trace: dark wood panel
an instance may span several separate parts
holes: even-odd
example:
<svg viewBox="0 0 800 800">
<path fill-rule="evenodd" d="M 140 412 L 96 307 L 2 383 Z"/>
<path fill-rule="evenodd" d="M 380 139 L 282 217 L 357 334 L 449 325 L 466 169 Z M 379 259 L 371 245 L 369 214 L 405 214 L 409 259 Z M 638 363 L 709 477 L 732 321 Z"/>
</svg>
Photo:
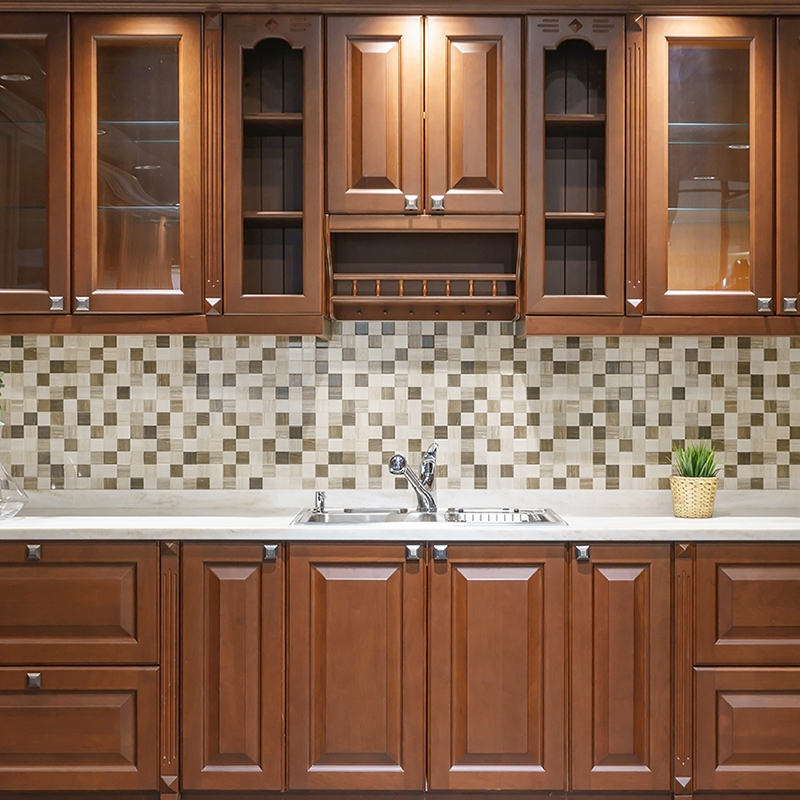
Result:
<svg viewBox="0 0 800 800">
<path fill-rule="evenodd" d="M 671 779 L 671 669 L 670 658 L 671 624 L 671 545 L 591 545 L 591 562 L 579 563 L 573 558 L 571 589 L 571 787 L 580 790 L 669 790 Z"/>
<path fill-rule="evenodd" d="M 180 650 L 179 610 L 180 600 L 179 571 L 179 545 L 175 542 L 160 542 L 161 557 L 160 628 L 160 775 L 160 789 L 165 792 L 176 793 L 178 789 L 179 767 L 179 743 L 180 727 L 179 712 Z"/>
<path fill-rule="evenodd" d="M 159 556 L 157 543 L 124 544 L 120 543 L 97 544 L 49 542 L 35 543 L 0 543 L 0 663 L 40 663 L 158 663 L 158 612 Z M 28 558 L 28 545 L 39 548 L 39 558 Z"/>
<path fill-rule="evenodd" d="M 404 545 L 297 545 L 290 545 L 289 592 L 288 786 L 293 789 L 390 790 L 423 788 L 424 777 L 424 677 L 425 671 L 424 566 L 421 562 L 406 563 Z"/>
<path fill-rule="evenodd" d="M 565 561 L 562 545 L 449 545 L 447 562 L 432 562 L 430 578 L 429 721 L 430 761 L 430 789 L 541 790 L 564 788 Z"/>
<path fill-rule="evenodd" d="M 426 171 L 426 207 L 431 208 L 431 196 L 444 195 L 444 213 L 496 213 L 517 214 L 521 211 L 522 117 L 521 20 L 512 18 L 468 18 L 431 16 L 426 19 L 425 43 Z"/>
<path fill-rule="evenodd" d="M 772 544 L 767 548 L 757 544 L 723 545 L 702 544 L 697 546 L 696 625 L 695 662 L 699 664 L 800 664 L 800 544 Z"/>
<path fill-rule="evenodd" d="M 183 661 L 182 702 L 182 785 L 188 789 L 275 790 L 282 788 L 283 778 L 283 556 L 274 561 L 264 561 L 264 547 L 259 544 L 191 544 L 183 546 L 182 574 L 183 592 L 182 634 Z"/>
<path fill-rule="evenodd" d="M 693 760 L 693 638 L 694 559 L 695 546 L 691 544 L 676 543 L 675 550 L 673 597 L 674 709 L 674 728 L 673 732 L 674 748 L 674 792 L 678 795 L 690 794 L 692 790 Z"/>
<path fill-rule="evenodd" d="M 695 668 L 696 703 L 696 790 L 761 791 L 796 791 L 800 780 L 800 668 Z"/>
<path fill-rule="evenodd" d="M 101 668 L 17 667 L 0 669 L 0 784 L 4 790 L 143 790 L 158 788 L 158 747 L 159 685 L 157 668 Z M 28 688 L 31 673 L 39 675 L 40 688 Z"/>
<path fill-rule="evenodd" d="M 377 213 L 405 210 L 405 195 L 417 195 L 422 210 L 422 24 L 419 16 L 397 17 L 330 17 L 327 22 L 328 114 L 327 130 L 328 176 L 328 212 Z"/>
</svg>

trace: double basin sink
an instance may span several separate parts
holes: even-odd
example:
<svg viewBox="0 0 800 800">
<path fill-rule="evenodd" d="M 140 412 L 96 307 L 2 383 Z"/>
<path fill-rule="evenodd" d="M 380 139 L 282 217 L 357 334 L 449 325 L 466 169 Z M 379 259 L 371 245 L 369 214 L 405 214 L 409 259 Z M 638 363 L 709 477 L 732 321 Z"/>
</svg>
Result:
<svg viewBox="0 0 800 800">
<path fill-rule="evenodd" d="M 411 511 L 405 508 L 343 508 L 326 510 L 305 509 L 293 520 L 292 525 L 378 524 L 383 523 L 415 523 L 436 522 L 463 523 L 477 525 L 566 525 L 563 519 L 551 509 L 546 508 L 530 509 L 508 508 L 451 508 L 435 511 Z"/>
</svg>

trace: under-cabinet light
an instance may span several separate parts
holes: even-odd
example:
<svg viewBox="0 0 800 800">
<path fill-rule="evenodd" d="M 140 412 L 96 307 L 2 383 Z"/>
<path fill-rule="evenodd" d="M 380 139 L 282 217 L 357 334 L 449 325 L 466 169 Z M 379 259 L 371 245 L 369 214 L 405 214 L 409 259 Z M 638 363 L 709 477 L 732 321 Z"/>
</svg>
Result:
<svg viewBox="0 0 800 800">
<path fill-rule="evenodd" d="M 6 81 L 21 82 L 28 81 L 32 79 L 30 75 L 19 73 L 8 73 L 6 74 L 0 74 L 0 80 Z"/>
</svg>

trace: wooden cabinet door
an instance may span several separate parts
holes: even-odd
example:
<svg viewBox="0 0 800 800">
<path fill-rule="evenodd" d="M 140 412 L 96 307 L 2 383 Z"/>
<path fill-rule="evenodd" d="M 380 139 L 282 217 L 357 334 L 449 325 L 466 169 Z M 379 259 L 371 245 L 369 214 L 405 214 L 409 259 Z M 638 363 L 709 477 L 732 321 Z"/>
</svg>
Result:
<svg viewBox="0 0 800 800">
<path fill-rule="evenodd" d="M 291 544 L 289 560 L 288 685 L 288 785 L 290 789 L 372 790 L 376 791 L 419 790 L 424 788 L 425 623 L 424 608 L 424 562 L 406 560 L 406 546 L 394 544 Z"/>
<path fill-rule="evenodd" d="M 264 560 L 269 553 L 261 544 L 191 544 L 183 546 L 182 577 L 182 785 L 183 789 L 246 791 L 281 790 L 283 781 L 283 560 L 282 552 L 275 560 Z"/>
<path fill-rule="evenodd" d="M 800 139 L 800 112 L 796 100 L 797 88 L 800 83 L 800 17 L 779 18 L 778 31 L 776 121 L 776 163 L 781 166 L 776 171 L 777 192 L 776 223 L 777 312 L 796 315 L 800 309 L 800 187 L 800 160 L 797 143 Z"/>
<path fill-rule="evenodd" d="M 436 211 L 435 197 L 442 198 L 443 213 L 496 213 L 517 214 L 521 212 L 522 154 L 522 34 L 520 18 L 461 17 L 430 17 L 425 21 L 426 164 L 427 186 L 425 204 L 428 211 Z"/>
<path fill-rule="evenodd" d="M 67 311 L 70 291 L 69 266 L 70 151 L 68 90 L 69 70 L 67 16 L 59 14 L 1 14 L 0 19 L 0 150 L 0 170 L 3 176 L 0 191 L 0 313 L 57 313 Z"/>
<path fill-rule="evenodd" d="M 620 16 L 566 16 L 529 17 L 527 21 L 528 45 L 527 72 L 526 255 L 527 314 L 622 314 L 624 297 L 625 159 L 625 19 Z"/>
<path fill-rule="evenodd" d="M 229 15 L 225 17 L 223 47 L 224 101 L 225 236 L 224 313 L 323 314 L 323 274 L 322 235 L 324 174 L 322 169 L 323 131 L 322 23 L 320 15 Z"/>
<path fill-rule="evenodd" d="M 773 226 L 774 152 L 773 131 L 774 21 L 766 17 L 654 17 L 646 19 L 647 97 L 647 134 L 646 311 L 652 314 L 754 314 L 774 311 L 773 284 Z"/>
<path fill-rule="evenodd" d="M 800 544 L 771 544 L 726 545 L 714 544 L 697 545 L 695 569 L 696 581 L 695 664 L 800 664 Z"/>
<path fill-rule="evenodd" d="M 76 15 L 72 19 L 74 80 L 73 84 L 74 242 L 73 262 L 74 312 L 117 312 L 196 313 L 203 311 L 203 280 L 201 254 L 201 23 L 199 17 Z"/>
<path fill-rule="evenodd" d="M 571 571 L 571 788 L 576 790 L 665 791 L 670 789 L 671 771 L 671 564 L 671 547 L 667 544 L 623 546 L 591 545 L 589 561 L 581 563 L 573 556 Z"/>
<path fill-rule="evenodd" d="M 429 728 L 430 752 L 430 790 L 556 790 L 564 788 L 565 561 L 563 545 L 448 545 L 446 560 L 430 563 Z"/>
<path fill-rule="evenodd" d="M 695 791 L 789 791 L 795 796 L 800 782 L 800 668 L 695 668 L 695 726 L 696 730 Z"/>
<path fill-rule="evenodd" d="M 327 126 L 328 212 L 372 213 L 403 212 L 410 203 L 422 211 L 422 149 L 423 127 L 422 86 L 422 22 L 419 16 L 377 17 L 329 17 L 327 23 Z"/>
<path fill-rule="evenodd" d="M 109 544 L 52 542 L 34 543 L 15 542 L 0 544 L 0 664 L 158 663 L 158 617 L 159 553 L 157 543 Z"/>
<path fill-rule="evenodd" d="M 0 669 L 0 786 L 7 791 L 157 790 L 158 786 L 159 700 L 158 667 L 68 668 L 31 666 Z"/>
</svg>

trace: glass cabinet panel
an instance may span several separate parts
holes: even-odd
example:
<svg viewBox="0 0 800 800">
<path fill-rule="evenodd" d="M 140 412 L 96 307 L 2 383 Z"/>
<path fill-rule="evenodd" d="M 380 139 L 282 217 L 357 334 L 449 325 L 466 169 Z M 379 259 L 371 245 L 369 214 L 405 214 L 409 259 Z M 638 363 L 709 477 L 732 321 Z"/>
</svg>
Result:
<svg viewBox="0 0 800 800">
<path fill-rule="evenodd" d="M 668 148 L 668 290 L 747 291 L 750 287 L 750 52 L 749 42 L 695 43 L 678 41 L 669 43 Z"/>
<path fill-rule="evenodd" d="M 0 311 L 6 313 L 64 311 L 64 296 L 68 290 L 67 226 L 68 180 L 66 17 L 58 15 L 0 15 L 0 189 Z"/>
<path fill-rule="evenodd" d="M 75 78 L 74 128 L 75 176 L 75 311 L 189 313 L 202 311 L 200 104 L 200 17 L 154 17 L 76 16 L 73 22 Z"/>
<path fill-rule="evenodd" d="M 646 308 L 646 313 L 689 314 L 752 314 L 773 312 L 774 135 L 774 25 L 772 19 L 752 17 L 653 17 L 646 20 Z"/>
<path fill-rule="evenodd" d="M 181 290 L 180 214 L 179 49 L 179 41 L 174 39 L 139 42 L 99 39 L 96 44 L 97 120 L 96 172 L 97 176 L 97 289 Z"/>
</svg>

